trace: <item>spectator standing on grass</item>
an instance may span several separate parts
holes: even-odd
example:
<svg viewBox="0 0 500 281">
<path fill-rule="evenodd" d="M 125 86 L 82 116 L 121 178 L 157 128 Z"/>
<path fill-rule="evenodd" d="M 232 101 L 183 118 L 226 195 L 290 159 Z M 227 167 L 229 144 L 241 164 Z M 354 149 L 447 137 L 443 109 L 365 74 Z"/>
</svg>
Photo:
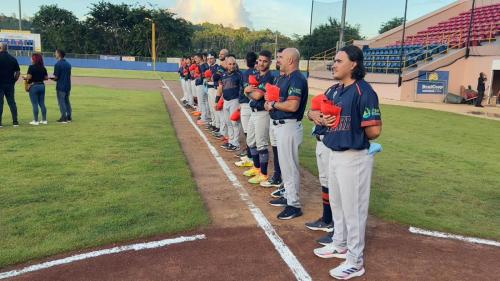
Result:
<svg viewBox="0 0 500 281">
<path fill-rule="evenodd" d="M 71 64 L 65 60 L 65 53 L 62 49 L 57 49 L 55 53 L 56 57 L 58 61 L 54 67 L 54 71 L 52 79 L 57 82 L 56 88 L 57 96 L 58 103 L 61 115 L 60 119 L 56 122 L 63 123 L 72 122 L 72 109 L 71 104 L 69 99 L 71 90 Z"/>
<path fill-rule="evenodd" d="M 40 124 L 47 124 L 47 110 L 45 104 L 45 86 L 44 81 L 48 80 L 48 76 L 47 71 L 45 67 L 42 55 L 38 53 L 32 54 L 32 64 L 29 66 L 26 77 L 24 77 L 31 86 L 29 88 L 29 95 L 31 103 L 32 103 L 34 119 L 29 124 L 36 126 Z M 38 118 L 39 112 L 39 107 L 42 114 L 42 119 L 40 122 Z"/>
<path fill-rule="evenodd" d="M 477 98 L 475 106 L 478 107 L 483 107 L 482 104 L 481 104 L 484 97 L 485 87 L 486 75 L 482 72 L 481 72 L 478 79 L 477 92 L 478 90 L 478 98 Z"/>
<path fill-rule="evenodd" d="M 18 117 L 17 108 L 15 100 L 15 82 L 19 79 L 20 73 L 20 68 L 16 58 L 15 58 L 7 52 L 8 48 L 6 43 L 0 42 L 0 129 L 2 126 L 2 120 L 4 100 L 4 95 L 9 107 L 12 115 L 13 125 L 15 128 L 19 125 L 18 121 Z"/>
</svg>

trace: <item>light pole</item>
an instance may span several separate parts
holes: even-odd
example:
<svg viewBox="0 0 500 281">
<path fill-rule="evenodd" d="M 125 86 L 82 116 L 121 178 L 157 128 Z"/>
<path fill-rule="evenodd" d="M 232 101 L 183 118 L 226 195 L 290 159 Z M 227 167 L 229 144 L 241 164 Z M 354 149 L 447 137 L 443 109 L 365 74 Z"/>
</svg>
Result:
<svg viewBox="0 0 500 281">
<path fill-rule="evenodd" d="M 22 28 L 22 24 L 21 11 L 21 0 L 18 0 L 19 14 L 19 29 L 21 32 Z"/>
<path fill-rule="evenodd" d="M 153 67 L 153 71 L 156 71 L 156 34 L 155 25 L 154 21 L 150 18 L 144 18 L 152 23 L 152 42 L 151 51 Z"/>
</svg>

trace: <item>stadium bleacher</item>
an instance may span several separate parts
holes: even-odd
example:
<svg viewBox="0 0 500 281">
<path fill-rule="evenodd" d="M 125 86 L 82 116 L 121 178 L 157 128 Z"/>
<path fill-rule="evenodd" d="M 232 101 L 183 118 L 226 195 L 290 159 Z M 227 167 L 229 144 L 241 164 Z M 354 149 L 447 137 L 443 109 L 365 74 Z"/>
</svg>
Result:
<svg viewBox="0 0 500 281">
<path fill-rule="evenodd" d="M 397 73 L 400 67 L 415 67 L 419 61 L 432 59 L 432 55 L 444 53 L 450 48 L 464 48 L 468 38 L 468 31 L 470 23 L 471 10 L 461 13 L 457 16 L 448 19 L 415 34 L 406 36 L 403 51 L 403 63 L 400 62 L 401 46 L 401 42 L 397 41 L 384 48 L 364 48 L 364 53 L 367 71 L 379 73 Z M 479 46 L 483 42 L 490 42 L 496 40 L 496 36 L 500 34 L 500 3 L 486 6 L 479 7 L 474 10 L 474 14 L 472 30 L 470 37 L 470 46 Z"/>
</svg>

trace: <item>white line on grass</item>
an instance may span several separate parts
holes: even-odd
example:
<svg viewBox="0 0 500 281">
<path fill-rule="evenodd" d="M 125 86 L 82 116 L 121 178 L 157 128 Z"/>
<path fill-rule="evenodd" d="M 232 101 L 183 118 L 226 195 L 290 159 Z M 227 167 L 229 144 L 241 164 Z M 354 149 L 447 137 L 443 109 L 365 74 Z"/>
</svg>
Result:
<svg viewBox="0 0 500 281">
<path fill-rule="evenodd" d="M 488 245 L 493 246 L 500 247 L 500 242 L 478 238 L 461 236 L 462 235 L 456 235 L 442 232 L 426 230 L 414 227 L 410 227 L 409 230 L 411 233 L 441 238 L 457 240 L 467 242 L 478 244 Z"/>
<path fill-rule="evenodd" d="M 165 89 L 167 90 L 184 114 L 188 120 L 204 141 L 222 169 L 232 184 L 237 190 L 242 201 L 244 201 L 260 227 L 262 228 L 269 239 L 273 244 L 275 248 L 285 262 L 289 267 L 295 276 L 297 280 L 313 280 L 308 273 L 292 252 L 277 233 L 271 224 L 262 212 L 253 202 L 249 194 L 239 181 L 236 176 L 231 170 L 215 148 L 209 141 L 205 135 L 194 122 L 187 111 L 180 103 L 163 79 L 161 79 Z"/>
<path fill-rule="evenodd" d="M 9 278 L 31 272 L 37 271 L 64 264 L 105 255 L 114 254 L 127 251 L 138 251 L 163 247 L 174 244 L 204 239 L 206 239 L 205 234 L 185 237 L 183 236 L 176 238 L 143 243 L 134 244 L 122 246 L 90 252 L 82 254 L 76 255 L 61 259 L 51 261 L 26 267 L 20 270 L 16 270 L 0 273 L 0 279 Z"/>
</svg>

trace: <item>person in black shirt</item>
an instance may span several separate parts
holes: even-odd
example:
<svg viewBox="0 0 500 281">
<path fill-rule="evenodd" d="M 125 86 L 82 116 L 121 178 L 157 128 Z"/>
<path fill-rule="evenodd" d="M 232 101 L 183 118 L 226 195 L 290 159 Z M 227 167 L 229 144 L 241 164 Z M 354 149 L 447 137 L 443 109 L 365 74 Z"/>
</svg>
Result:
<svg viewBox="0 0 500 281">
<path fill-rule="evenodd" d="M 482 71 L 478 79 L 478 84 L 477 88 L 478 94 L 478 99 L 477 97 L 476 102 L 475 106 L 478 107 L 483 107 L 481 104 L 484 97 L 485 87 L 486 76 Z"/>
<path fill-rule="evenodd" d="M 34 120 L 29 123 L 32 125 L 47 124 L 47 110 L 45 104 L 45 86 L 44 81 L 48 80 L 48 76 L 46 68 L 44 66 L 42 54 L 36 53 L 32 55 L 32 65 L 29 66 L 27 74 L 25 78 L 28 82 L 32 84 L 29 90 L 29 94 L 33 109 Z M 39 107 L 40 107 L 42 114 L 42 119 L 39 123 L 38 119 Z"/>
<path fill-rule="evenodd" d="M 13 125 L 15 128 L 19 125 L 18 121 L 18 117 L 17 108 L 15 100 L 15 83 L 19 78 L 20 74 L 20 70 L 19 65 L 16 59 L 7 52 L 7 44 L 3 43 L 0 43 L 0 129 L 2 126 L 2 120 L 4 100 L 4 95 L 9 107 L 12 115 Z"/>
</svg>

